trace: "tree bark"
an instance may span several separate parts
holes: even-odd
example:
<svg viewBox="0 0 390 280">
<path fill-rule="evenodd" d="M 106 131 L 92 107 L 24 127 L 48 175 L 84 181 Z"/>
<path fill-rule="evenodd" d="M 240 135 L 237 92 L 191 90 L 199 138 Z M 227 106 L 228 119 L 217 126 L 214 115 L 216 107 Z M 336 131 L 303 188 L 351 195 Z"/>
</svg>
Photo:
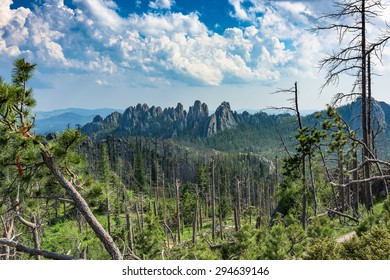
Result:
<svg viewBox="0 0 390 280">
<path fill-rule="evenodd" d="M 197 226 L 197 222 L 198 218 L 197 220 L 198 210 L 198 193 L 196 190 L 196 203 L 194 211 L 193 225 L 191 226 L 193 226 L 192 243 L 195 244 L 196 242 Z"/>
<path fill-rule="evenodd" d="M 180 183 L 178 179 L 177 178 L 175 183 L 176 195 L 176 216 L 178 240 L 178 244 L 179 243 L 181 242 L 180 235 L 181 237 L 180 228 L 180 198 L 179 193 Z"/>
<path fill-rule="evenodd" d="M 340 216 L 348 218 L 356 222 L 358 222 L 360 221 L 356 218 L 346 214 L 340 212 L 335 210 L 329 209 L 327 209 L 327 211 L 335 214 Z"/>
<path fill-rule="evenodd" d="M 369 149 L 369 137 L 367 117 L 368 117 L 367 106 L 367 89 L 366 72 L 367 68 L 366 59 L 367 59 L 366 46 L 366 1 L 362 1 L 361 14 L 362 27 L 361 32 L 362 32 L 361 41 L 361 53 L 362 57 L 361 62 L 362 62 L 361 69 L 361 79 L 362 83 L 361 87 L 362 93 L 361 91 L 362 102 L 361 106 L 362 114 L 362 123 L 363 141 L 365 145 L 363 148 L 363 161 L 366 161 L 370 157 L 368 149 Z M 367 182 L 363 184 L 365 195 L 365 204 L 367 209 L 369 210 L 373 207 L 372 192 L 372 187 L 371 182 Z M 370 177 L 370 165 L 366 164 L 364 168 L 364 175 L 366 179 Z"/>
<path fill-rule="evenodd" d="M 2 218 L 4 230 L 4 234 L 3 235 L 5 239 L 10 240 L 12 237 L 14 229 L 14 217 L 12 214 L 8 213 L 6 215 L 5 221 L 2 216 Z M 7 260 L 9 260 L 10 256 L 10 246 L 8 245 L 6 245 L 3 250 L 1 250 L 3 257 L 2 255 L 2 259 Z"/>
<path fill-rule="evenodd" d="M 312 166 L 312 162 L 310 154 L 308 158 L 309 165 L 310 179 L 311 185 L 311 189 L 313 197 L 314 209 L 314 214 L 316 217 L 318 210 L 317 195 L 316 190 L 314 178 Z"/>
<path fill-rule="evenodd" d="M 215 217 L 216 219 L 215 210 L 216 202 L 215 179 L 215 164 L 213 159 L 212 164 L 212 192 L 211 196 L 212 204 L 212 238 L 214 241 L 215 237 L 216 228 L 216 224 Z"/>
<path fill-rule="evenodd" d="M 240 183 L 238 179 L 237 178 L 236 193 L 236 205 L 235 210 L 236 224 L 236 228 L 237 232 L 239 230 L 241 226 L 240 217 L 241 211 L 240 194 Z"/>
<path fill-rule="evenodd" d="M 303 187 L 302 202 L 302 208 L 301 221 L 303 229 L 306 230 L 307 222 L 307 196 L 306 175 L 306 159 L 305 155 L 302 155 L 302 183 Z M 295 110 L 299 127 L 300 130 L 304 129 L 303 128 L 302 122 L 299 109 L 298 102 L 298 87 L 297 82 L 295 82 L 294 87 L 294 91 L 295 99 L 294 97 L 295 103 Z"/>
</svg>

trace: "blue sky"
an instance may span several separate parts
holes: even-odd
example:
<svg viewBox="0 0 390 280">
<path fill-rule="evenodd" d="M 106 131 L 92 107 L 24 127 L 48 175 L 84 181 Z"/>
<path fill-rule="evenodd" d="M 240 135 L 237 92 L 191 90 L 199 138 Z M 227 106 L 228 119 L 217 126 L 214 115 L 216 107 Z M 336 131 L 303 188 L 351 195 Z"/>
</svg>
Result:
<svg viewBox="0 0 390 280">
<path fill-rule="evenodd" d="M 173 106 L 179 101 L 187 107 L 198 99 L 209 104 L 210 108 L 215 108 L 223 101 L 229 101 L 233 109 L 261 109 L 270 106 L 288 106 L 287 96 L 269 94 L 280 88 L 290 88 L 296 80 L 300 87 L 301 105 L 302 109 L 322 109 L 337 91 L 350 91 L 352 80 L 345 76 L 337 88 L 329 87 L 320 95 L 318 90 L 324 81 L 325 72 L 318 72 L 318 60 L 339 46 L 334 33 L 321 33 L 318 37 L 308 30 L 318 24 L 317 18 L 332 8 L 329 0 L 305 1 L 223 0 L 14 0 L 0 0 L 0 76 L 9 81 L 13 59 L 23 57 L 38 64 L 38 69 L 32 82 L 39 110 L 73 107 L 91 108 L 110 107 L 122 109 L 138 103 L 146 103 L 150 105 Z M 386 76 L 390 70 L 386 66 L 390 56 L 386 48 L 383 54 L 383 64 L 377 63 L 375 70 L 380 76 L 374 78 L 374 94 L 377 99 L 390 102 L 390 97 L 387 93 Z M 388 10 L 375 22 L 379 25 L 390 19 Z"/>
</svg>

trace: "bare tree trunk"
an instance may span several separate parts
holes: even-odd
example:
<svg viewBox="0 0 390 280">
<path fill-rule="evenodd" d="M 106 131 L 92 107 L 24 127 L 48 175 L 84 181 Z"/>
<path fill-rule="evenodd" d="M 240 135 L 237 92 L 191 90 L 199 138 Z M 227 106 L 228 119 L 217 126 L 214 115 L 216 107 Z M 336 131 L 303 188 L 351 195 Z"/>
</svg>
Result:
<svg viewBox="0 0 390 280">
<path fill-rule="evenodd" d="M 373 135 L 373 131 L 371 126 L 372 124 L 372 91 L 371 70 L 371 53 L 368 53 L 367 58 L 367 85 L 368 89 L 367 104 L 367 125 L 368 141 L 368 145 L 369 149 L 373 152 L 374 143 L 373 142 L 374 140 Z"/>
<path fill-rule="evenodd" d="M 197 226 L 198 223 L 197 222 L 198 218 L 197 220 L 198 210 L 198 192 L 196 189 L 196 203 L 194 211 L 193 226 L 192 243 L 195 244 L 196 242 Z"/>
<path fill-rule="evenodd" d="M 141 196 L 140 209 L 141 225 L 141 230 L 143 233 L 144 229 L 144 201 L 143 199 L 144 197 L 142 192 L 140 195 Z"/>
<path fill-rule="evenodd" d="M 338 159 L 339 177 L 339 185 L 341 186 L 343 183 L 344 185 L 344 177 L 343 168 L 344 170 L 343 163 L 343 157 L 341 153 L 341 151 L 339 151 L 338 154 Z M 341 212 L 344 212 L 345 210 L 345 189 L 344 187 L 339 187 L 340 201 L 340 208 Z"/>
<path fill-rule="evenodd" d="M 16 213 L 16 215 L 19 221 L 24 225 L 30 228 L 32 232 L 33 238 L 34 248 L 38 250 L 40 249 L 40 244 L 38 227 L 39 227 L 35 216 L 33 214 L 31 217 L 31 222 L 30 222 L 26 220 L 20 215 L 19 210 L 19 187 L 18 185 L 17 192 L 16 201 L 15 201 L 17 206 L 15 207 Z M 40 256 L 38 255 L 35 256 L 37 260 L 40 260 Z"/>
<path fill-rule="evenodd" d="M 143 229 L 141 220 L 140 216 L 139 207 L 138 209 L 138 205 L 137 203 L 135 204 L 137 217 L 138 227 L 140 231 L 140 234 L 143 235 Z"/>
<path fill-rule="evenodd" d="M 167 223 L 167 218 L 166 214 L 167 214 L 166 212 L 167 208 L 166 203 L 165 186 L 165 180 L 164 173 L 161 175 L 163 176 L 162 181 L 162 187 L 163 203 L 163 215 L 164 223 Z"/>
<path fill-rule="evenodd" d="M 199 229 L 203 229 L 203 223 L 202 208 L 202 196 L 201 199 L 199 206 Z"/>
<path fill-rule="evenodd" d="M 361 87 L 362 93 L 361 91 L 362 102 L 361 106 L 362 110 L 362 122 L 363 142 L 365 145 L 363 148 L 363 161 L 365 161 L 370 157 L 368 149 L 370 148 L 369 143 L 368 134 L 369 136 L 367 117 L 368 117 L 367 106 L 367 89 L 366 72 L 367 68 L 366 61 L 366 8 L 365 1 L 361 1 L 362 5 L 361 10 L 362 31 L 361 42 L 361 53 L 362 57 L 361 62 L 362 62 L 361 71 L 361 77 L 362 83 Z M 366 182 L 368 183 L 363 184 L 365 193 L 365 201 L 366 207 L 369 211 L 373 207 L 372 192 L 372 186 L 371 182 Z M 366 164 L 364 167 L 364 178 L 370 178 L 370 164 Z"/>
<path fill-rule="evenodd" d="M 353 200 L 353 205 L 354 213 L 356 214 L 358 213 L 359 201 L 359 184 L 354 184 L 353 187 L 353 195 L 354 193 Z M 354 170 L 352 176 L 354 181 L 357 181 L 358 179 L 358 169 L 357 171 L 358 163 L 358 157 L 357 152 L 355 149 L 353 156 L 353 168 Z"/>
<path fill-rule="evenodd" d="M 241 225 L 240 219 L 241 211 L 240 194 L 240 183 L 238 179 L 237 178 L 236 191 L 236 209 L 235 207 L 236 213 L 236 220 L 237 224 L 236 226 L 237 230 L 240 229 Z"/>
<path fill-rule="evenodd" d="M 222 216 L 222 212 L 220 209 L 219 213 L 220 211 L 219 215 L 220 231 L 220 239 L 223 240 L 223 221 Z"/>
<path fill-rule="evenodd" d="M 310 177 L 311 185 L 311 189 L 313 197 L 314 209 L 314 216 L 317 216 L 318 208 L 317 198 L 315 184 L 312 167 L 312 162 L 310 154 L 308 158 L 309 166 Z"/>
<path fill-rule="evenodd" d="M 85 245 L 80 254 L 80 258 L 86 260 L 87 258 L 88 249 L 88 245 Z"/>
<path fill-rule="evenodd" d="M 38 250 L 40 249 L 40 240 L 39 236 L 38 225 L 37 220 L 35 216 L 32 216 L 31 221 L 31 223 L 35 226 L 32 228 L 33 240 L 34 244 L 34 248 Z M 40 260 L 40 256 L 38 254 L 36 257 L 37 260 Z"/>
<path fill-rule="evenodd" d="M 306 175 L 306 158 L 304 154 L 302 157 L 302 183 L 303 187 L 302 202 L 302 207 L 301 222 L 304 230 L 306 230 L 307 222 L 307 196 Z M 303 127 L 299 109 L 298 102 L 298 86 L 296 81 L 294 85 L 295 103 L 295 110 L 298 122 L 299 128 L 302 131 Z"/>
<path fill-rule="evenodd" d="M 175 183 L 176 193 L 176 213 L 177 225 L 178 243 L 182 242 L 181 241 L 180 236 L 181 235 L 180 230 L 180 225 L 181 227 L 180 220 L 180 197 L 179 193 L 180 183 L 178 179 L 177 178 Z"/>
<path fill-rule="evenodd" d="M 215 195 L 216 197 L 215 188 L 215 164 L 213 159 L 212 164 L 212 198 L 211 196 L 212 204 L 212 238 L 214 241 L 215 237 L 216 226 L 215 215 L 216 217 L 215 212 L 216 200 Z"/>
<path fill-rule="evenodd" d="M 238 217 L 237 210 L 237 206 L 235 206 L 234 209 L 234 217 L 235 231 L 239 231 L 239 224 L 238 219 L 237 215 Z"/>
<path fill-rule="evenodd" d="M 123 201 L 125 210 L 126 220 L 126 225 L 128 244 L 129 248 L 133 253 L 134 249 L 133 242 L 132 225 L 129 207 L 129 199 L 124 185 L 122 184 Z"/>
<path fill-rule="evenodd" d="M 10 213 L 6 213 L 5 218 L 1 217 L 2 219 L 4 230 L 4 234 L 3 232 L 4 239 L 9 240 L 11 240 L 13 236 L 14 228 L 14 216 Z M 1 251 L 1 254 L 0 254 L 3 260 L 9 260 L 10 256 L 10 247 L 9 245 L 5 245 L 3 250 Z"/>
<path fill-rule="evenodd" d="M 109 235 L 111 235 L 111 214 L 110 203 L 109 198 L 107 193 L 106 201 L 107 207 L 107 230 Z"/>
</svg>

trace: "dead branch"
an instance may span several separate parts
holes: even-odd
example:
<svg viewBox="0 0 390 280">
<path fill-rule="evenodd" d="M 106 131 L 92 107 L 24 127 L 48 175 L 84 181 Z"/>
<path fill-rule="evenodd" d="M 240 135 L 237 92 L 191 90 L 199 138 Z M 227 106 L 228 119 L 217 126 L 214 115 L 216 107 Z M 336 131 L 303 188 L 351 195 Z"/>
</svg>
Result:
<svg viewBox="0 0 390 280">
<path fill-rule="evenodd" d="M 348 218 L 358 223 L 360 221 L 356 218 L 351 216 L 340 212 L 335 210 L 329 209 L 327 209 L 327 211 L 335 214 L 340 216 Z"/>
<path fill-rule="evenodd" d="M 0 245 L 5 246 L 13 247 L 14 248 L 19 252 L 23 252 L 33 256 L 42 256 L 49 259 L 58 260 L 74 260 L 74 258 L 70 256 L 53 252 L 31 248 L 14 241 L 4 238 L 0 238 Z"/>
<path fill-rule="evenodd" d="M 390 179 L 390 175 L 384 175 L 382 176 L 374 176 L 369 178 L 357 180 L 353 180 L 345 184 L 339 184 L 332 182 L 330 182 L 331 185 L 339 187 L 344 187 L 342 188 L 348 187 L 354 184 L 358 184 L 365 183 L 382 180 L 388 180 Z"/>
</svg>

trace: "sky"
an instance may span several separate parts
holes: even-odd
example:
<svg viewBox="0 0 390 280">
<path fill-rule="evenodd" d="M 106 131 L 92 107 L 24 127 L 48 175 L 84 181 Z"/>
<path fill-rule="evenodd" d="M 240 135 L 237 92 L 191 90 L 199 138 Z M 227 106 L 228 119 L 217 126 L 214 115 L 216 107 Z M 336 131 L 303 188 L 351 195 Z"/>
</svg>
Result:
<svg viewBox="0 0 390 280">
<path fill-rule="evenodd" d="M 37 70 L 30 83 L 37 101 L 37 110 L 49 110 L 72 107 L 92 109 L 105 107 L 121 109 L 141 103 L 165 107 L 174 106 L 180 101 L 187 109 L 196 99 L 207 103 L 211 109 L 215 108 L 223 101 L 228 101 L 233 109 L 263 109 L 270 106 L 279 107 L 289 105 L 288 94 L 270 94 L 278 90 L 290 88 L 298 82 L 301 109 L 324 109 L 336 92 L 350 92 L 353 79 L 344 75 L 338 85 L 328 87 L 320 91 L 326 72 L 318 69 L 319 60 L 339 48 L 336 34 L 332 32 L 315 33 L 310 30 L 318 25 L 330 23 L 318 18 L 334 9 L 330 0 L 295 1 L 269 0 L 0 0 L 0 74 L 6 81 L 10 81 L 12 62 L 21 56 L 37 64 Z M 376 99 L 390 103 L 390 96 L 386 80 L 390 73 L 390 51 L 385 47 L 381 63 L 377 61 L 374 67 L 373 94 Z M 373 23 L 368 30 L 372 37 L 390 21 L 389 7 Z"/>
</svg>

